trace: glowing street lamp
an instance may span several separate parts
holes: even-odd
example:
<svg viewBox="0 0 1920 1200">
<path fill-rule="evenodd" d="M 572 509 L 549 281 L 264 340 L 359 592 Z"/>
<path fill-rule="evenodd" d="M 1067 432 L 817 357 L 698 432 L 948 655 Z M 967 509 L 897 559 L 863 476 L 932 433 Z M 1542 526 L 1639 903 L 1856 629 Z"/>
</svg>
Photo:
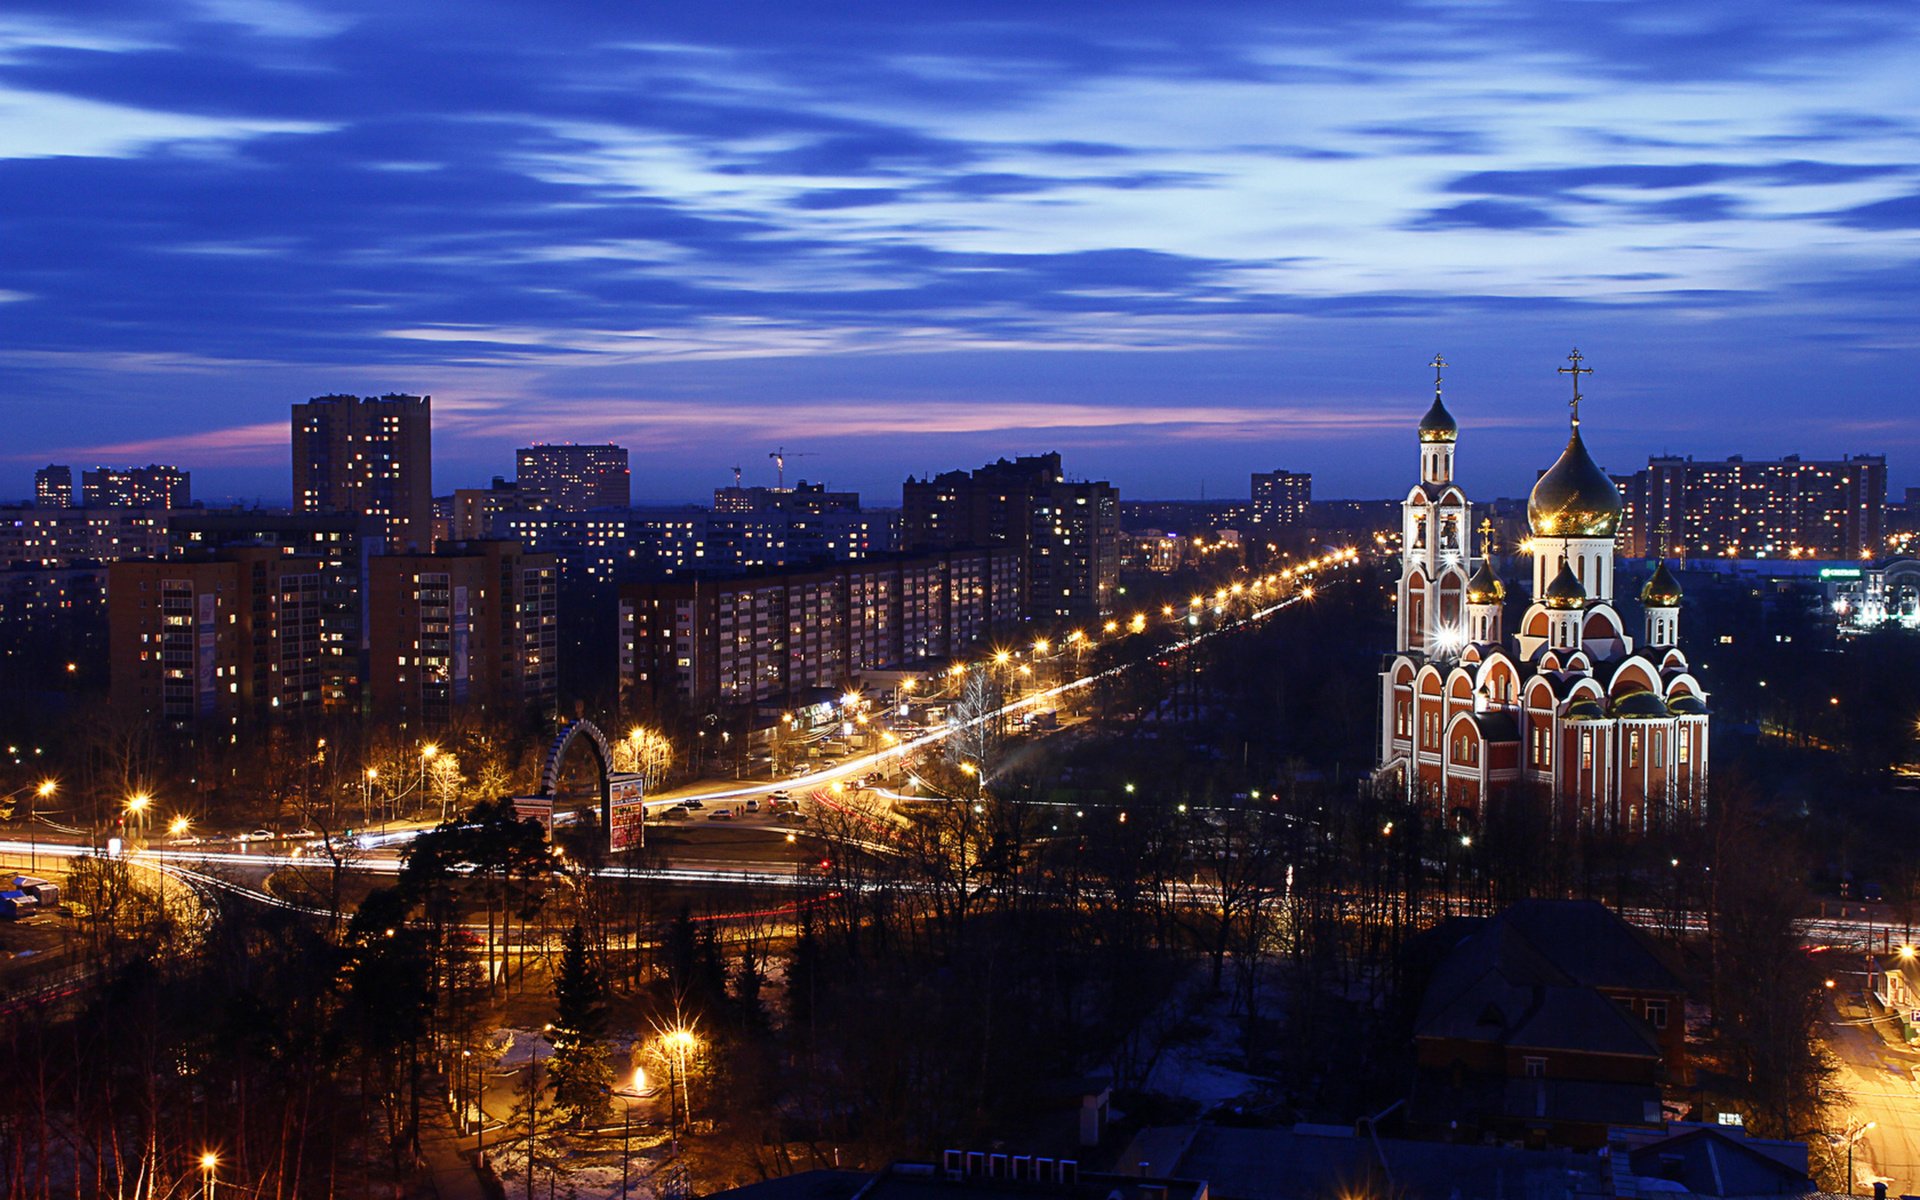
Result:
<svg viewBox="0 0 1920 1200">
<path fill-rule="evenodd" d="M 186 835 L 191 825 L 191 820 L 187 816 L 178 815 L 171 819 L 168 825 L 168 832 L 171 837 L 177 838 Z"/>
<path fill-rule="evenodd" d="M 203 1200 L 214 1200 L 217 1179 L 216 1170 L 219 1163 L 217 1155 L 211 1151 L 206 1151 L 200 1156 L 199 1163 L 201 1169 L 203 1187 L 202 1192 Z"/>
</svg>

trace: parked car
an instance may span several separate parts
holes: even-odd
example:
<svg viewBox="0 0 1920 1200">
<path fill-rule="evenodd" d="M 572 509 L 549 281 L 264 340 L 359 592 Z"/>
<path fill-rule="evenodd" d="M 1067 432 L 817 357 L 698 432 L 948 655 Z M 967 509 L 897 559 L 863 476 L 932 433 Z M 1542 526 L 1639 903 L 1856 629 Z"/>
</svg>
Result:
<svg viewBox="0 0 1920 1200">
<path fill-rule="evenodd" d="M 773 791 L 770 797 L 773 804 L 777 806 L 784 804 L 791 803 L 792 799 L 791 793 L 784 789 Z"/>
<path fill-rule="evenodd" d="M 708 814 L 707 819 L 711 821 L 724 821 L 731 820 L 735 817 L 731 809 L 718 809 Z"/>
<path fill-rule="evenodd" d="M 690 798 L 682 802 L 683 806 L 689 811 L 696 811 L 705 807 L 703 802 L 697 798 Z"/>
<path fill-rule="evenodd" d="M 744 803 L 744 811 L 750 813 L 758 813 L 761 809 L 761 805 L 758 798 L 749 798 Z"/>
</svg>

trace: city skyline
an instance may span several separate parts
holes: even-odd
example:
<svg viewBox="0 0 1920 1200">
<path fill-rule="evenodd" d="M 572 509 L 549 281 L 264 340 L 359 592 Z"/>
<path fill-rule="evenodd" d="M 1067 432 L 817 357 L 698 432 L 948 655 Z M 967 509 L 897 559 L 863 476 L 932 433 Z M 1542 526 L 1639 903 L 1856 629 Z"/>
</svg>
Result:
<svg viewBox="0 0 1920 1200">
<path fill-rule="evenodd" d="M 1450 403 L 1477 432 L 1464 448 L 1496 494 L 1518 495 L 1553 454 L 1565 419 L 1554 369 L 1576 343 L 1595 367 L 1587 432 L 1600 464 L 1624 473 L 1654 454 L 1887 453 L 1895 487 L 1913 473 L 1901 375 L 1920 215 L 1909 61 L 1919 33 L 1890 4 L 1821 9 L 1818 22 L 1718 5 L 1420 7 L 1102 7 L 1102 16 L 978 4 L 933 11 L 660 8 L 644 26 L 594 13 L 482 8 L 445 30 L 430 7 L 223 3 L 127 6 L 77 26 L 52 5 L 17 7 L 5 23 L 0 174 L 17 236 L 0 280 L 11 337 L 0 368 L 17 426 L 0 492 L 26 496 L 37 465 L 178 461 L 209 496 L 285 498 L 284 405 L 329 392 L 434 394 L 438 491 L 485 481 L 535 439 L 630 445 L 636 501 L 694 499 L 739 466 L 758 482 L 776 445 L 811 451 L 804 474 L 880 498 L 902 479 L 1001 454 L 1053 451 L 1137 497 L 1241 496 L 1251 470 L 1310 470 L 1328 497 L 1392 495 L 1395 433 L 1424 407 L 1427 359 L 1446 354 Z"/>
</svg>

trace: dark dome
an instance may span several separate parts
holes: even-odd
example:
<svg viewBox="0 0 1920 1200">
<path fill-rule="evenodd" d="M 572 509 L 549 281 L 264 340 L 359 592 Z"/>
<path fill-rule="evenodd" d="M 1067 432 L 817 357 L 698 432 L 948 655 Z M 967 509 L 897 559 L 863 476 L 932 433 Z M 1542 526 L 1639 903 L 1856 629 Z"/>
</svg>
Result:
<svg viewBox="0 0 1920 1200">
<path fill-rule="evenodd" d="M 1528 502 L 1529 525 L 1536 536 L 1559 537 L 1615 537 L 1625 509 L 1617 487 L 1590 457 L 1576 426 L 1562 455 L 1534 486 Z"/>
<path fill-rule="evenodd" d="M 1505 596 L 1504 585 L 1492 568 L 1490 559 L 1484 558 L 1467 585 L 1466 596 L 1469 604 L 1484 604 L 1497 603 L 1503 600 Z"/>
<path fill-rule="evenodd" d="M 1588 597 L 1584 587 L 1572 570 L 1569 562 L 1564 559 L 1561 570 L 1547 586 L 1541 600 L 1548 608 L 1561 609 L 1572 609 L 1582 607 Z"/>
<path fill-rule="evenodd" d="M 1664 561 L 1658 563 L 1654 573 L 1640 593 L 1642 604 L 1652 607 L 1677 607 L 1683 596 L 1682 589 Z"/>
<path fill-rule="evenodd" d="M 1674 697 L 1667 705 L 1670 712 L 1676 715 L 1703 715 L 1707 713 L 1707 707 L 1703 700 L 1697 696 L 1689 694 L 1684 694 Z"/>
<path fill-rule="evenodd" d="M 1660 698 L 1650 691 L 1641 690 L 1629 693 L 1616 699 L 1613 704 L 1613 710 L 1616 716 L 1639 718 L 1663 718 L 1669 715 L 1667 705 Z"/>
<path fill-rule="evenodd" d="M 1570 704 L 1565 715 L 1569 720 L 1596 720 L 1605 718 L 1604 710 L 1599 702 L 1589 697 L 1583 697 Z"/>
<path fill-rule="evenodd" d="M 1433 404 L 1418 426 L 1420 440 L 1424 442 L 1455 442 L 1458 436 L 1458 426 L 1444 405 L 1439 395 L 1436 394 Z"/>
</svg>

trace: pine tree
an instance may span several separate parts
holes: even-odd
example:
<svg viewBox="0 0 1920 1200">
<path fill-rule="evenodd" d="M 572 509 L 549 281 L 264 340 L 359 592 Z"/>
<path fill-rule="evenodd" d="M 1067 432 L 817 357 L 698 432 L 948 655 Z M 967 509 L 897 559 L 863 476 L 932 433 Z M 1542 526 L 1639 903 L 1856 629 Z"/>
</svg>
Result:
<svg viewBox="0 0 1920 1200">
<path fill-rule="evenodd" d="M 590 1124 L 602 1118 L 609 1108 L 613 1073 L 606 1044 L 607 1009 L 605 984 L 588 951 L 586 933 L 577 920 L 563 936 L 563 953 L 555 988 L 557 1014 L 553 1034 L 554 1053 L 551 1062 L 554 1102 L 563 1119 L 574 1124 Z"/>
</svg>

